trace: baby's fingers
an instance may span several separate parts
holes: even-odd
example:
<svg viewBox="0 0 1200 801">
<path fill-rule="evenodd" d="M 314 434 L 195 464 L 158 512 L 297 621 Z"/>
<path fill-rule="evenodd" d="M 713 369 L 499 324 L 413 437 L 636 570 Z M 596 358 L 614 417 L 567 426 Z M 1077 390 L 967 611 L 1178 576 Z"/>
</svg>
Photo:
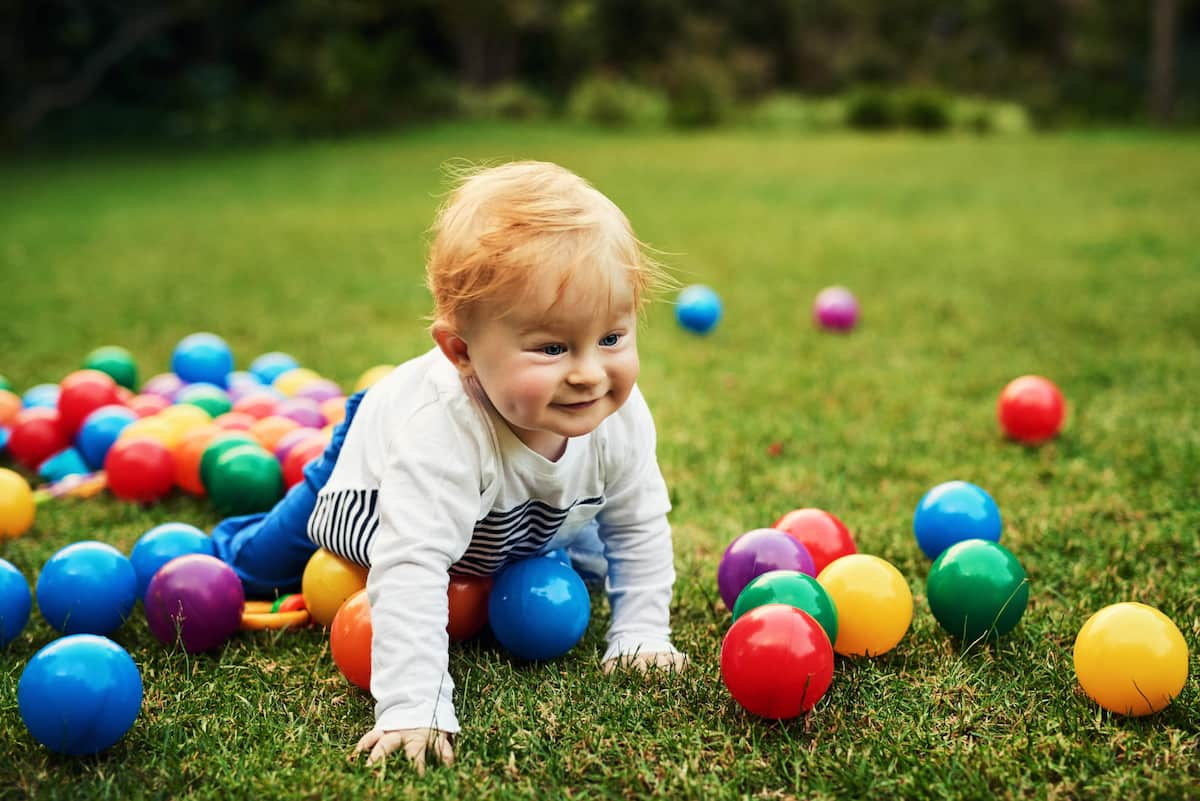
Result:
<svg viewBox="0 0 1200 801">
<path fill-rule="evenodd" d="M 365 751 L 369 752 L 382 736 L 383 732 L 372 730 L 360 738 L 348 759 L 352 761 Z"/>
</svg>

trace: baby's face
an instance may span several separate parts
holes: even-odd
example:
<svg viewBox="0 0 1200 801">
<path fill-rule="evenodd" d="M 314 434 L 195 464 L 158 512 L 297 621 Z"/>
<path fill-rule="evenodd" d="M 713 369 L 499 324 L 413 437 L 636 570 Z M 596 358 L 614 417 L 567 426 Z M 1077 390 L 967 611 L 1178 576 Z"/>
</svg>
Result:
<svg viewBox="0 0 1200 801">
<path fill-rule="evenodd" d="M 484 308 L 468 337 L 474 374 L 489 399 L 517 436 L 530 448 L 552 459 L 561 453 L 565 438 L 583 435 L 591 431 L 626 401 L 638 376 L 639 366 L 636 338 L 636 314 L 632 289 L 623 277 L 615 280 L 610 293 L 600 293 L 571 284 L 556 302 L 557 282 L 544 280 L 525 302 L 506 315 L 488 317 Z"/>
</svg>

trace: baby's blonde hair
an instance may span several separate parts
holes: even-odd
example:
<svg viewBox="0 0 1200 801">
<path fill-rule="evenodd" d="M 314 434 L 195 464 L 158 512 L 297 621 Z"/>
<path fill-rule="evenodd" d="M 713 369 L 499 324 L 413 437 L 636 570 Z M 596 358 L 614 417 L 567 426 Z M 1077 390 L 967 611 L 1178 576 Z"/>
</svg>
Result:
<svg viewBox="0 0 1200 801">
<path fill-rule="evenodd" d="M 632 290 L 635 309 L 640 309 L 650 294 L 673 285 L 670 277 L 636 237 L 626 216 L 614 203 L 579 176 L 553 163 L 519 160 L 494 167 L 462 171 L 454 189 L 436 215 L 426 268 L 427 285 L 434 299 L 433 319 L 460 325 L 478 303 L 502 300 L 511 308 L 519 304 L 533 283 L 531 277 L 544 275 L 547 268 L 559 272 L 559 296 L 568 284 L 577 280 L 610 287 L 613 275 L 623 272 Z"/>
</svg>

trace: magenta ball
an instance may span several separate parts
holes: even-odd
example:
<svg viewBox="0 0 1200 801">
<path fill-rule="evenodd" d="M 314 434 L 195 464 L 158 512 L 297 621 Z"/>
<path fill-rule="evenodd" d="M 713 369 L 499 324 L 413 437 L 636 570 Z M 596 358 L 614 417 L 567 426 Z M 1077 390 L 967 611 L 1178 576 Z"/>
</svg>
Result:
<svg viewBox="0 0 1200 801">
<path fill-rule="evenodd" d="M 290 418 L 304 427 L 320 429 L 326 425 L 326 420 L 317 401 L 306 398 L 293 397 L 282 400 L 276 408 L 275 415 Z"/>
<path fill-rule="evenodd" d="M 319 379 L 306 384 L 297 391 L 295 397 L 300 398 L 306 398 L 320 403 L 331 398 L 343 397 L 345 393 L 338 384 L 328 379 Z"/>
<path fill-rule="evenodd" d="M 823 328 L 838 331 L 848 331 L 854 328 L 858 320 L 859 310 L 858 302 L 850 291 L 844 287 L 834 286 L 825 289 L 818 293 L 814 302 L 813 313 L 815 322 Z"/>
<path fill-rule="evenodd" d="M 142 394 L 156 395 L 173 402 L 176 396 L 186 384 L 175 373 L 163 373 L 155 376 L 146 381 L 141 390 Z"/>
<path fill-rule="evenodd" d="M 278 461 L 282 464 L 291 450 L 302 442 L 315 436 L 320 436 L 321 432 L 318 428 L 302 426 L 283 435 L 276 444 L 274 453 Z"/>
<path fill-rule="evenodd" d="M 727 548 L 718 567 L 718 589 L 727 608 L 732 611 L 739 594 L 752 580 L 764 573 L 775 570 L 794 570 L 815 577 L 816 573 L 813 560 L 806 547 L 790 535 L 773 528 L 763 528 L 750 531 L 736 538 Z"/>
<path fill-rule="evenodd" d="M 191 554 L 178 557 L 166 563 L 151 579 L 143 601 L 150 630 L 163 644 L 172 645 L 178 641 L 190 653 L 204 652 L 221 645 L 239 629 L 245 601 L 241 581 L 231 567 L 216 557 L 202 554 Z"/>
</svg>

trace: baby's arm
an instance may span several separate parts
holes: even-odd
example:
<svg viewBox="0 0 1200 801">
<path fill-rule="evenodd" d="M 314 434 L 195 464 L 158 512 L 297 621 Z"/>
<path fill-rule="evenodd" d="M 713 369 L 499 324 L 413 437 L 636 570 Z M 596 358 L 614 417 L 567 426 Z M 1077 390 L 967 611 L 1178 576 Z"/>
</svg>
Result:
<svg viewBox="0 0 1200 801">
<path fill-rule="evenodd" d="M 480 503 L 479 449 L 466 442 L 458 428 L 434 418 L 410 421 L 389 448 L 388 462 L 381 480 L 378 499 L 380 520 L 373 546 L 367 585 L 373 627 L 371 692 L 376 702 L 374 728 L 359 741 L 354 753 L 366 751 L 372 764 L 399 750 L 423 769 L 426 748 L 444 762 L 454 758 L 448 735 L 460 730 L 452 699 L 454 684 L 448 672 L 448 569 L 467 549 Z"/>
<path fill-rule="evenodd" d="M 621 413 L 620 426 L 614 426 L 606 458 L 607 474 L 613 477 L 606 488 L 607 503 L 598 518 L 608 566 L 606 588 L 613 611 L 603 663 L 606 673 L 623 664 L 643 669 L 652 668 L 682 669 L 687 663 L 686 656 L 675 649 L 670 640 L 669 609 L 675 576 L 670 526 L 667 519 L 670 503 L 666 485 L 655 457 L 655 433 L 652 418 L 639 391 L 635 390 Z"/>
</svg>

